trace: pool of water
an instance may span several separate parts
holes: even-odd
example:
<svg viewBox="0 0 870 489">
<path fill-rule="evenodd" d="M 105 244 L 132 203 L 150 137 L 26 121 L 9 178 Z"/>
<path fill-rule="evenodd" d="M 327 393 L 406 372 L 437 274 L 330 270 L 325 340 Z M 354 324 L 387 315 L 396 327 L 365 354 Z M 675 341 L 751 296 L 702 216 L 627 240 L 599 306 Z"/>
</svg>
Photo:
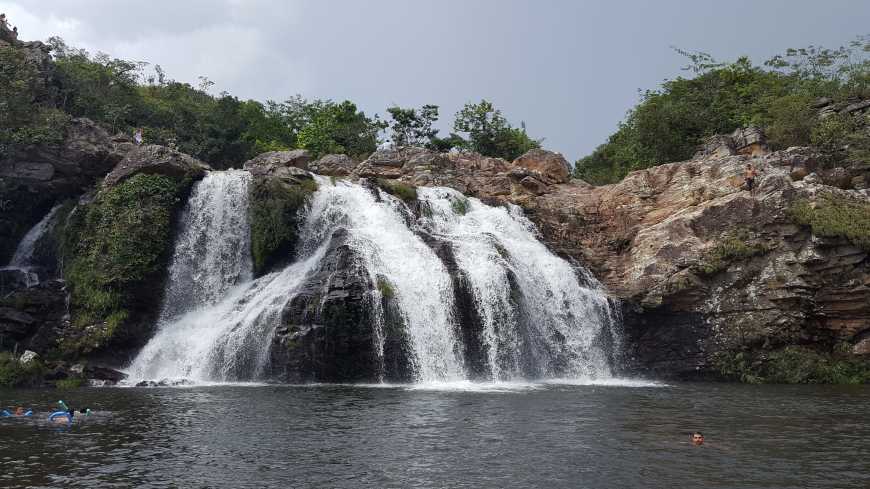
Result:
<svg viewBox="0 0 870 489">
<path fill-rule="evenodd" d="M 0 408 L 31 406 L 37 415 L 24 419 L 0 418 L 0 487 L 70 488 L 75 487 L 529 487 L 621 488 L 693 486 L 712 488 L 870 488 L 870 387 L 759 386 L 687 383 L 659 384 L 631 381 L 615 381 L 595 384 L 566 382 L 479 385 L 468 383 L 391 386 L 319 385 L 304 386 L 224 385 L 165 388 L 95 388 L 75 390 L 0 390 Z M 90 407 L 95 413 L 67 427 L 48 424 L 46 417 L 60 397 L 74 407 Z M 692 430 L 702 430 L 707 444 L 695 448 L 688 441 Z"/>
</svg>

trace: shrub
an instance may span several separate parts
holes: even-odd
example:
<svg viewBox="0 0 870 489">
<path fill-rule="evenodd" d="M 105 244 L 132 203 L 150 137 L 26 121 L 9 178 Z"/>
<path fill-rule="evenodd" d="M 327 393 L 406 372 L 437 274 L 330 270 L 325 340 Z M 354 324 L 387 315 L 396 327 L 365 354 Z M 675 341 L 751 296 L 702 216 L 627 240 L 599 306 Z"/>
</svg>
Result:
<svg viewBox="0 0 870 489">
<path fill-rule="evenodd" d="M 451 200 L 451 207 L 455 214 L 460 215 L 465 215 L 468 211 L 469 207 L 469 203 L 466 197 L 459 197 Z"/>
<path fill-rule="evenodd" d="M 804 200 L 799 201 L 790 207 L 788 213 L 796 223 L 810 227 L 814 235 L 829 237 L 842 237 L 847 239 L 856 246 L 866 251 L 870 251 L 870 205 L 866 202 L 836 194 L 828 193 L 819 196 L 814 203 Z"/>
</svg>

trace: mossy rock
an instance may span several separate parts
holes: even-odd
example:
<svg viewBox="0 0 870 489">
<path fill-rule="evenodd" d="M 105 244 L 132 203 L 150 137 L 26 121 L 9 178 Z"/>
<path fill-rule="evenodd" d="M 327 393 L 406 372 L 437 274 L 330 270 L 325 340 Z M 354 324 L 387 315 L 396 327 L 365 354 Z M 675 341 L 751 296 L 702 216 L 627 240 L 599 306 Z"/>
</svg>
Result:
<svg viewBox="0 0 870 489">
<path fill-rule="evenodd" d="M 76 356 L 97 351 L 118 340 L 143 341 L 135 338 L 140 332 L 126 329 L 132 319 L 138 319 L 140 312 L 154 312 L 159 302 L 162 283 L 172 246 L 174 217 L 192 183 L 189 179 L 176 180 L 169 176 L 138 174 L 113 187 L 102 190 L 92 202 L 78 208 L 70 214 L 64 225 L 61 252 L 65 264 L 64 273 L 70 292 L 70 307 L 73 318 L 71 328 L 62 340 L 61 349 L 66 356 Z"/>
<path fill-rule="evenodd" d="M 377 186 L 385 192 L 396 197 L 405 202 L 413 202 L 417 200 L 417 192 L 416 187 L 398 181 L 394 181 L 380 178 L 376 180 Z"/>
<path fill-rule="evenodd" d="M 275 178 L 266 177 L 256 179 L 251 188 L 250 206 L 251 236 L 251 249 L 255 275 L 259 276 L 267 272 L 277 264 L 288 262 L 295 258 L 296 247 L 299 237 L 299 227 L 303 217 L 301 212 L 308 204 L 312 195 L 317 189 L 317 183 L 312 179 L 302 179 L 290 182 Z"/>
<path fill-rule="evenodd" d="M 806 200 L 800 200 L 790 207 L 788 213 L 794 222 L 801 225 L 809 226 L 815 235 L 826 237 L 840 237 L 845 238 L 857 247 L 870 253 L 870 202 L 832 193 L 820 194 L 814 202 Z"/>
<path fill-rule="evenodd" d="M 769 247 L 756 239 L 748 229 L 738 229 L 722 236 L 715 246 L 705 252 L 694 270 L 703 275 L 713 275 L 725 270 L 733 263 L 747 260 L 755 256 L 759 256 L 769 251 Z"/>
</svg>

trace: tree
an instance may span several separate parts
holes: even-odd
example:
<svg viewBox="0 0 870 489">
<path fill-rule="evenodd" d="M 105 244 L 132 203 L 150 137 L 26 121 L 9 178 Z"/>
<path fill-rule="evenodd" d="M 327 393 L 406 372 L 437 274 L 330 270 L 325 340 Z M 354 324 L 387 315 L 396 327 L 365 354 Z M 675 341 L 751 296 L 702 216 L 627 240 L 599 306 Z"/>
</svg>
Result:
<svg viewBox="0 0 870 489">
<path fill-rule="evenodd" d="M 387 110 L 393 120 L 390 125 L 392 142 L 397 146 L 422 146 L 428 144 L 436 137 L 438 130 L 433 128 L 434 123 L 438 120 L 438 105 L 423 105 L 419 111 L 413 108 L 404 109 L 397 106 L 390 107 Z"/>
<path fill-rule="evenodd" d="M 303 115 L 307 122 L 298 135 L 297 143 L 300 148 L 307 149 L 317 156 L 333 153 L 344 153 L 353 157 L 364 157 L 377 149 L 379 132 L 387 127 L 386 122 L 380 121 L 376 114 L 373 118 L 367 117 L 364 112 L 358 111 L 354 103 L 347 101 L 337 104 L 331 101 L 316 101 L 310 104 L 303 104 Z"/>
<path fill-rule="evenodd" d="M 525 123 L 519 128 L 513 128 L 502 115 L 501 111 L 495 108 L 492 103 L 486 100 L 482 100 L 478 104 L 468 103 L 457 113 L 453 128 L 458 132 L 463 132 L 468 134 L 467 148 L 486 156 L 500 157 L 508 160 L 512 160 L 529 150 L 540 147 L 541 140 L 533 140 L 526 133 Z"/>
</svg>

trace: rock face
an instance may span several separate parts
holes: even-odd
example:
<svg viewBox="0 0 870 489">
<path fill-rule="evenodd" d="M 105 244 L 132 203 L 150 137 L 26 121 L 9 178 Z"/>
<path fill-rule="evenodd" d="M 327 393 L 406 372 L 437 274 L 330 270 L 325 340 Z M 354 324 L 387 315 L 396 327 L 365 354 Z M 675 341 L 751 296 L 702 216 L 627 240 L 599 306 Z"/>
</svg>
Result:
<svg viewBox="0 0 870 489">
<path fill-rule="evenodd" d="M 313 172 L 321 175 L 330 176 L 343 177 L 349 175 L 358 164 L 354 160 L 347 156 L 342 154 L 329 154 L 313 162 L 308 164 L 308 169 Z"/>
<path fill-rule="evenodd" d="M 282 315 L 284 326 L 277 329 L 271 352 L 272 375 L 286 381 L 298 382 L 313 381 L 348 382 L 382 379 L 389 381 L 402 381 L 410 378 L 411 372 L 406 339 L 402 335 L 403 328 L 397 315 L 389 313 L 393 308 L 388 297 L 384 298 L 385 323 L 384 359 L 380 359 L 375 349 L 375 338 L 372 297 L 369 292 L 375 287 L 361 261 L 347 242 L 347 231 L 341 228 L 332 235 L 329 247 L 318 271 L 310 276 L 299 294 L 289 302 Z"/>
<path fill-rule="evenodd" d="M 277 175 L 278 176 L 288 168 L 295 168 L 306 170 L 311 157 L 306 150 L 294 150 L 292 151 L 274 151 L 261 154 L 243 164 L 243 168 L 249 171 L 255 176 Z"/>
<path fill-rule="evenodd" d="M 65 199 L 76 197 L 82 194 L 120 162 L 133 147 L 132 143 L 112 140 L 106 131 L 87 119 L 74 119 L 68 129 L 64 143 L 57 147 L 35 147 L 0 162 L 0 259 L 0 263 L 7 263 L 22 236 L 55 204 Z"/>
<path fill-rule="evenodd" d="M 870 332 L 870 268 L 867 250 L 845 236 L 820 237 L 793 215 L 797 205 L 821 205 L 830 196 L 870 208 L 870 197 L 864 190 L 847 190 L 856 170 L 837 167 L 807 147 L 769 153 L 759 130 L 746 128 L 712 142 L 691 161 L 663 165 L 631 174 L 618 184 L 596 187 L 568 178 L 567 166 L 560 155 L 535 149 L 512 162 L 465 153 L 442 155 L 418 148 L 382 149 L 356 167 L 351 175 L 415 185 L 448 186 L 493 203 L 522 205 L 552 249 L 589 266 L 611 292 L 625 301 L 626 371 L 662 377 L 692 378 L 723 375 L 723 360 L 744 351 L 763 359 L 795 344 L 829 353 L 844 343 L 857 353 L 867 350 L 864 339 Z M 744 189 L 743 171 L 750 162 L 761 172 L 753 192 Z"/>
</svg>

